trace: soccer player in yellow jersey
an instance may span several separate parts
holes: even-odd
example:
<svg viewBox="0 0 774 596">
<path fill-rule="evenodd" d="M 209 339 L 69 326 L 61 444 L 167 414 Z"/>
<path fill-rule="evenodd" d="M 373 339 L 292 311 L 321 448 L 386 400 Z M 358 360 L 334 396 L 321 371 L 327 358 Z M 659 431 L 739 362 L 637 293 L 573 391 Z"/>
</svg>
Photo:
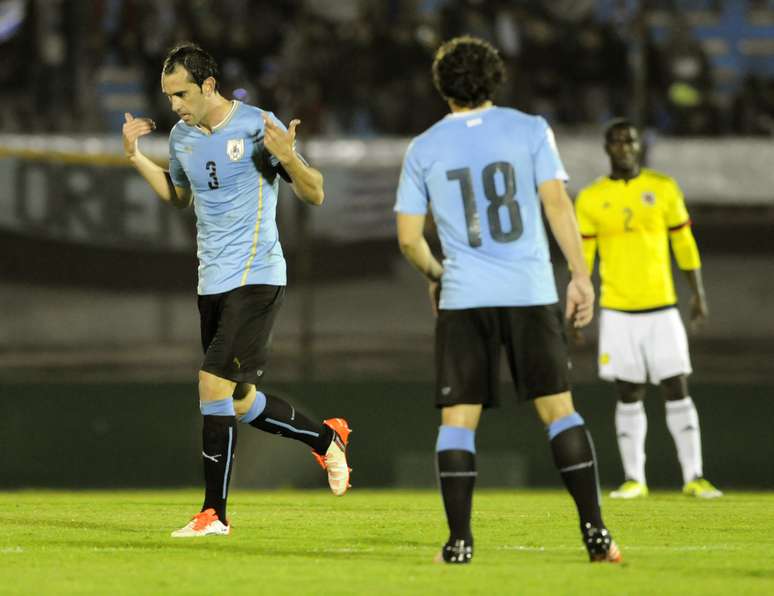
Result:
<svg viewBox="0 0 774 596">
<path fill-rule="evenodd" d="M 641 145 L 637 128 L 629 120 L 615 119 L 605 130 L 605 149 L 611 164 L 611 175 L 599 179 L 581 191 L 576 200 L 576 212 L 587 262 L 591 271 L 598 251 L 601 277 L 599 352 L 599 374 L 602 379 L 615 382 L 618 398 L 615 415 L 616 432 L 626 480 L 610 497 L 624 499 L 648 496 L 645 472 L 645 441 L 647 421 L 642 401 L 646 393 L 646 381 L 661 386 L 665 397 L 667 426 L 675 442 L 684 480 L 683 493 L 692 496 L 706 498 L 719 497 L 723 494 L 704 478 L 698 414 L 687 388 L 687 376 L 692 372 L 686 334 L 678 309 L 671 268 L 670 244 L 678 265 L 688 280 L 692 291 L 691 323 L 694 327 L 709 315 L 701 275 L 701 262 L 682 194 L 675 180 L 666 175 L 640 167 Z"/>
</svg>

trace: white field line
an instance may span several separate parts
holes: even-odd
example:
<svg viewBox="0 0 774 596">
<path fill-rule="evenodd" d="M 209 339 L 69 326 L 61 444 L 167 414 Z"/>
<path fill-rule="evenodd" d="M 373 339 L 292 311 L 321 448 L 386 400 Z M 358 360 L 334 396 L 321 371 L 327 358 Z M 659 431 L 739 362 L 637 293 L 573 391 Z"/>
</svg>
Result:
<svg viewBox="0 0 774 596">
<path fill-rule="evenodd" d="M 624 544 L 619 546 L 626 551 L 659 551 L 682 552 L 723 551 L 730 551 L 741 550 L 746 547 L 739 545 L 720 544 L 716 545 L 682 545 L 678 546 L 656 545 L 651 546 L 633 545 Z M 496 547 L 496 550 L 545 552 L 556 551 L 575 551 L 584 550 L 583 546 L 577 546 L 561 545 L 549 547 L 537 546 L 515 545 L 504 545 Z"/>
</svg>

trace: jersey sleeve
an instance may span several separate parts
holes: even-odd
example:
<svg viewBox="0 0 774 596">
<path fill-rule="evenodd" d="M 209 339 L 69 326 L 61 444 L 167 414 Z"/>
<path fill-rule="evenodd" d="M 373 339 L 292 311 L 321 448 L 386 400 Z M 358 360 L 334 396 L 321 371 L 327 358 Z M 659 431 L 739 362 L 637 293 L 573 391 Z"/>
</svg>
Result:
<svg viewBox="0 0 774 596">
<path fill-rule="evenodd" d="M 533 151 L 535 168 L 535 179 L 537 186 L 547 181 L 556 179 L 564 181 L 570 180 L 561 160 L 553 131 L 543 117 L 537 117 L 537 125 L 535 131 L 535 143 Z"/>
<path fill-rule="evenodd" d="M 175 145 L 175 139 L 174 128 L 169 137 L 169 169 L 170 177 L 174 186 L 180 188 L 190 188 L 190 182 L 177 156 Z"/>
<path fill-rule="evenodd" d="M 575 206 L 575 212 L 579 230 L 582 240 L 582 247 L 585 259 L 590 272 L 593 271 L 593 268 L 597 245 L 597 228 L 596 223 L 589 212 L 588 205 L 588 191 L 582 191 L 576 199 Z"/>
<path fill-rule="evenodd" d="M 267 152 L 269 162 L 279 175 L 288 183 L 292 183 L 292 179 L 280 163 L 277 157 L 272 154 L 264 148 L 262 150 Z M 272 121 L 284 131 L 288 130 L 282 121 L 272 112 L 267 111 L 266 113 Z M 305 165 L 309 164 L 302 155 L 297 153 L 298 156 Z M 294 150 L 295 148 L 295 142 L 294 144 Z"/>
<path fill-rule="evenodd" d="M 428 194 L 421 165 L 419 161 L 415 145 L 412 142 L 409 146 L 405 155 L 401 172 L 394 211 L 406 214 L 426 214 L 428 209 Z"/>
<path fill-rule="evenodd" d="M 666 222 L 670 231 L 680 226 L 690 225 L 690 220 L 682 192 L 678 185 L 674 180 L 670 180 L 666 185 L 667 205 Z"/>
<path fill-rule="evenodd" d="M 678 266 L 681 270 L 694 270 L 701 268 L 701 261 L 696 242 L 691 229 L 691 221 L 684 200 L 682 192 L 676 182 L 670 180 L 669 187 L 669 196 L 668 209 L 666 217 L 669 230 L 670 243 Z"/>
</svg>

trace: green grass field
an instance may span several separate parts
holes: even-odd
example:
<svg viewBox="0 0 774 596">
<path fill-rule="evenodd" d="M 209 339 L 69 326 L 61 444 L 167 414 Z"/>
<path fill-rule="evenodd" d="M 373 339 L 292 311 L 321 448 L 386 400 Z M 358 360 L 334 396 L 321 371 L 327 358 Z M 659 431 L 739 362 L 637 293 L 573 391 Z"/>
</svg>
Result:
<svg viewBox="0 0 774 596">
<path fill-rule="evenodd" d="M 604 501 L 606 520 L 625 556 L 623 565 L 589 564 L 580 542 L 570 498 L 560 491 L 480 491 L 475 498 L 474 529 L 477 541 L 474 562 L 468 566 L 437 566 L 430 562 L 445 536 L 440 497 L 433 491 L 353 491 L 341 499 L 319 491 L 256 492 L 235 491 L 231 499 L 232 536 L 173 541 L 168 532 L 184 524 L 199 504 L 199 491 L 85 492 L 0 492 L 0 594 L 431 594 L 774 594 L 774 493 L 732 493 L 716 501 L 696 501 L 674 493 L 656 493 L 646 500 L 630 502 Z"/>
</svg>

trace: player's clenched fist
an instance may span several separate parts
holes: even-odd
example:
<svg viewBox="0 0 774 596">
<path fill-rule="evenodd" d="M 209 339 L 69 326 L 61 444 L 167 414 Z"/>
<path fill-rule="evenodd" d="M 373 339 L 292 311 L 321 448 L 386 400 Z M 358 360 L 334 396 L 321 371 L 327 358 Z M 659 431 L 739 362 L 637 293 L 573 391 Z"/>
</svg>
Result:
<svg viewBox="0 0 774 596">
<path fill-rule="evenodd" d="M 125 122 L 122 128 L 122 134 L 125 153 L 128 157 L 132 158 L 137 150 L 137 141 L 141 136 L 151 133 L 156 127 L 155 122 L 148 118 L 134 118 L 128 111 L 125 115 Z"/>
<path fill-rule="evenodd" d="M 300 124 L 300 120 L 294 119 L 290 122 L 287 131 L 280 127 L 264 114 L 263 116 L 264 124 L 264 147 L 271 153 L 282 163 L 286 163 L 293 158 L 295 150 L 295 145 L 296 127 Z"/>
</svg>

